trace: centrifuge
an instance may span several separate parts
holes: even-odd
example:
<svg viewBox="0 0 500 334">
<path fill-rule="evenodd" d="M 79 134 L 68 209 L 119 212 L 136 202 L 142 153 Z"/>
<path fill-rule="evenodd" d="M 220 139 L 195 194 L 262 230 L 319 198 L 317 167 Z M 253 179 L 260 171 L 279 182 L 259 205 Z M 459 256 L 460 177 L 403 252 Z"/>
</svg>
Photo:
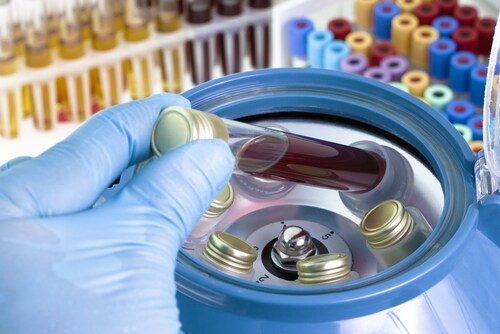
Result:
<svg viewBox="0 0 500 334">
<path fill-rule="evenodd" d="M 242 73 L 203 84 L 183 94 L 192 102 L 192 107 L 224 118 L 348 146 L 366 142 L 375 143 L 402 157 L 410 165 L 411 177 L 399 167 L 391 177 L 394 185 L 403 184 L 408 191 L 403 197 L 404 205 L 419 210 L 430 227 L 427 237 L 402 259 L 383 266 L 371 250 L 360 228 L 366 209 L 360 212 L 346 197 L 342 190 L 237 173 L 199 223 L 209 226 L 190 239 L 179 252 L 176 272 L 177 296 L 183 330 L 188 333 L 226 332 L 253 333 L 313 331 L 317 333 L 351 332 L 402 333 L 480 333 L 495 332 L 499 325 L 500 289 L 497 281 L 500 274 L 498 261 L 500 240 L 500 198 L 497 194 L 498 156 L 495 132 L 499 126 L 496 116 L 498 93 L 498 39 L 497 35 L 486 91 L 485 153 L 475 155 L 453 126 L 439 113 L 421 101 L 395 88 L 362 77 L 334 71 L 307 69 L 273 69 Z M 340 263 L 349 270 L 344 272 L 346 279 L 324 283 L 318 275 Z M 321 174 L 322 170 L 308 169 L 304 173 Z M 316 262 L 307 261 L 311 256 L 320 257 Z M 356 192 L 348 194 L 356 200 Z"/>
</svg>

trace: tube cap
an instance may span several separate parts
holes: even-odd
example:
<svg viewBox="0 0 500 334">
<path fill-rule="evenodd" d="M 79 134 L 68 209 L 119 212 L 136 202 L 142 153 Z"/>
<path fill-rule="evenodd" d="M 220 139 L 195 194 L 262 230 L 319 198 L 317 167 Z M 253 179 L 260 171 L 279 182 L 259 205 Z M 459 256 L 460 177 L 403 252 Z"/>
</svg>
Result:
<svg viewBox="0 0 500 334">
<path fill-rule="evenodd" d="M 300 17 L 293 20 L 289 22 L 288 28 L 290 47 L 290 51 L 293 56 L 302 57 L 306 57 L 307 53 L 306 42 L 308 33 L 314 30 L 314 25 L 312 21 L 308 18 Z"/>
<path fill-rule="evenodd" d="M 195 110 L 174 106 L 162 110 L 153 128 L 151 145 L 154 153 L 159 156 L 180 146 L 190 141 L 198 139 L 210 139 L 219 138 L 228 141 L 228 131 L 221 119 L 215 115 Z"/>
</svg>

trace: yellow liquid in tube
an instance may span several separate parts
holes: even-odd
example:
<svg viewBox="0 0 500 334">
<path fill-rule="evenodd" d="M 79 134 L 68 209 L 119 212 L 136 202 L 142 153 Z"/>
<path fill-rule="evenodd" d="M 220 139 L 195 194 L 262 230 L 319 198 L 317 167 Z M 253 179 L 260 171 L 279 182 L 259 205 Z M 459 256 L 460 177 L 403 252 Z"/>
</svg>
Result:
<svg viewBox="0 0 500 334">
<path fill-rule="evenodd" d="M 146 56 L 138 58 L 125 60 L 125 65 L 130 91 L 132 99 L 138 99 L 148 97 L 152 92 L 152 88 L 150 84 L 151 77 L 150 68 L 149 60 Z M 125 40 L 129 42 L 137 42 L 145 40 L 149 37 L 149 28 L 146 20 L 138 18 L 125 23 Z M 142 87 L 137 87 L 135 75 L 140 75 L 142 80 Z M 133 63 L 136 61 L 140 62 L 138 68 L 133 67 Z"/>
<path fill-rule="evenodd" d="M 3 124 L 3 117 L 0 117 L 0 134 L 4 137 L 10 138 L 14 138 L 18 137 L 19 133 L 19 125 L 16 117 L 18 110 L 21 106 L 17 105 L 16 104 L 15 94 L 13 91 L 7 92 L 7 110 L 1 110 L 3 106 L 0 103 L 0 114 L 5 114 L 7 115 L 6 119 L 9 124 Z M 18 69 L 16 57 L 13 55 L 9 56 L 0 54 L 0 80 L 7 80 L 4 76 L 10 75 L 15 73 Z"/>
<path fill-rule="evenodd" d="M 100 31 L 94 33 L 92 40 L 92 46 L 94 50 L 101 51 L 107 51 L 117 47 L 117 37 L 115 31 L 109 27 L 103 27 Z M 97 105 L 97 109 L 103 109 L 110 106 L 105 101 L 104 93 L 101 79 L 98 68 L 91 69 L 90 77 L 92 93 L 93 96 Z M 112 106 L 113 105 L 120 103 L 120 93 L 118 89 L 118 74 L 113 66 L 106 69 L 109 80 L 110 101 Z"/>
<path fill-rule="evenodd" d="M 52 115 L 56 112 L 52 107 L 48 82 L 41 85 L 41 105 L 36 105 L 34 98 L 33 85 L 28 85 L 26 89 L 23 90 L 24 95 L 23 98 L 28 101 L 27 106 L 29 106 L 29 113 L 33 115 L 35 126 L 40 129 L 49 130 L 53 128 L 54 124 L 52 124 Z M 42 68 L 50 65 L 52 61 L 51 52 L 46 42 L 47 41 L 46 37 L 31 31 L 27 34 L 26 55 L 26 66 L 33 68 Z M 42 115 L 42 119 L 38 119 L 38 115 Z M 36 109 L 41 107 L 41 110 Z"/>
<path fill-rule="evenodd" d="M 182 90 L 182 74 L 180 48 L 178 47 L 171 51 L 172 65 L 165 64 L 164 57 L 164 53 L 169 51 L 159 50 L 157 56 L 161 70 L 163 90 L 175 93 L 180 93 Z M 177 31 L 181 26 L 181 21 L 179 15 L 173 12 L 160 12 L 156 18 L 155 26 L 157 31 L 161 33 L 167 33 Z M 168 79 L 173 76 L 173 82 L 171 83 Z M 172 74 L 168 73 L 169 68 L 173 72 Z"/>
</svg>

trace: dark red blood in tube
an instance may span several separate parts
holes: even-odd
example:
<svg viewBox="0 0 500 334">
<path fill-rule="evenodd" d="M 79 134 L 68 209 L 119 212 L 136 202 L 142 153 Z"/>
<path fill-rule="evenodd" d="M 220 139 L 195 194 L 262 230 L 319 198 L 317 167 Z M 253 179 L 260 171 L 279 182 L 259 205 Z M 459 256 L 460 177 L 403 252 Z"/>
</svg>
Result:
<svg viewBox="0 0 500 334">
<path fill-rule="evenodd" d="M 263 177 L 278 180 L 286 180 L 294 182 L 352 192 L 365 192 L 375 187 L 381 180 L 385 172 L 385 161 L 378 154 L 352 147 L 286 133 L 287 141 L 268 136 L 260 136 L 249 142 L 241 149 L 237 157 L 237 167 L 242 171 L 258 177 Z"/>
</svg>

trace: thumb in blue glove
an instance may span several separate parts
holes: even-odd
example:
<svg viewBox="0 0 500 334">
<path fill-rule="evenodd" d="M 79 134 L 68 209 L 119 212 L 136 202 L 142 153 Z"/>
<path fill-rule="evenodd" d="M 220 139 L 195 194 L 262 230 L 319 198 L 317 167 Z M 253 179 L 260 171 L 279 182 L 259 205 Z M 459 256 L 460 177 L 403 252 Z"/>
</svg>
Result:
<svg viewBox="0 0 500 334">
<path fill-rule="evenodd" d="M 226 144 L 218 140 L 191 142 L 153 161 L 135 175 L 125 187 L 98 207 L 92 208 L 93 203 L 106 188 L 124 169 L 145 159 L 150 155 L 150 137 L 153 125 L 160 110 L 171 105 L 189 106 L 189 101 L 173 94 L 163 94 L 107 109 L 93 117 L 68 138 L 36 158 L 18 160 L 0 169 L 0 333 L 133 333 L 178 332 L 180 328 L 175 297 L 174 269 L 177 251 L 205 210 L 230 178 L 234 160 Z"/>
</svg>

